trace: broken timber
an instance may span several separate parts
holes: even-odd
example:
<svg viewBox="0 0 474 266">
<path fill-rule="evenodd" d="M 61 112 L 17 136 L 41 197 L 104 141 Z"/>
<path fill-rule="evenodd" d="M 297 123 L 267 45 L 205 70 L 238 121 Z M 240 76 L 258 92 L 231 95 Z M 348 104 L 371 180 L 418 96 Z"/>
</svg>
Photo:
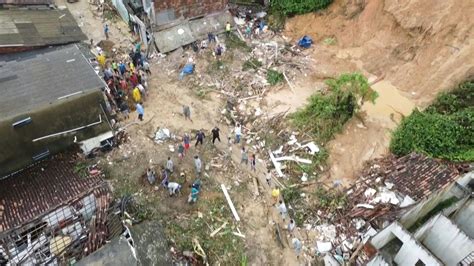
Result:
<svg viewBox="0 0 474 266">
<path fill-rule="evenodd" d="M 213 231 L 210 235 L 211 239 L 213 237 L 221 230 L 227 225 L 227 222 L 224 222 L 220 227 Z"/>
<path fill-rule="evenodd" d="M 295 93 L 293 86 L 290 82 L 288 78 L 285 73 L 284 71 L 283 73 L 284 79 L 285 79 L 289 86 L 291 91 L 293 92 L 291 93 Z"/>
<path fill-rule="evenodd" d="M 269 150 L 269 155 L 274 166 L 279 177 L 283 177 L 284 175 L 281 170 L 281 163 L 280 163 L 277 161 L 276 160 L 272 152 L 272 151 Z"/>
<path fill-rule="evenodd" d="M 283 157 L 275 158 L 275 161 L 279 162 L 280 161 L 293 161 L 307 164 L 311 164 L 312 162 L 311 160 L 298 157 L 299 156 L 285 156 Z"/>
<path fill-rule="evenodd" d="M 224 184 L 221 184 L 221 187 L 225 196 L 229 206 L 233 214 L 236 221 L 240 221 L 240 218 L 234 206 L 226 188 Z"/>
</svg>

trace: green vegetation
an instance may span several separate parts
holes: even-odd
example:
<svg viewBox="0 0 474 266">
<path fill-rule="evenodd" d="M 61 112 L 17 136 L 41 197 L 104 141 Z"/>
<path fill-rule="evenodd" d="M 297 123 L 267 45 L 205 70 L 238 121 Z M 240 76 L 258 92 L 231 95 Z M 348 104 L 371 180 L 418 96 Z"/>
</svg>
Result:
<svg viewBox="0 0 474 266">
<path fill-rule="evenodd" d="M 415 152 L 423 153 L 436 158 L 441 158 L 456 161 L 474 161 L 474 81 L 468 81 L 459 86 L 451 92 L 440 94 L 433 104 L 424 111 L 415 110 L 411 115 L 405 118 L 393 134 L 390 146 L 391 152 L 400 156 Z"/>
<path fill-rule="evenodd" d="M 441 202 L 437 205 L 430 211 L 424 216 L 418 220 L 417 220 L 415 224 L 409 228 L 410 233 L 411 232 L 415 232 L 415 231 L 432 217 L 439 213 L 441 211 L 451 206 L 457 202 L 460 201 L 455 197 L 451 197 Z"/>
<path fill-rule="evenodd" d="M 225 40 L 225 44 L 227 49 L 229 50 L 234 49 L 241 49 L 246 52 L 251 52 L 251 47 L 249 47 L 245 41 L 241 40 L 238 36 L 233 33 L 231 33 Z"/>
<path fill-rule="evenodd" d="M 244 71 L 250 70 L 251 69 L 255 70 L 259 69 L 262 65 L 262 62 L 258 61 L 257 59 L 252 57 L 244 62 L 242 69 Z"/>
<path fill-rule="evenodd" d="M 326 8 L 330 4 L 332 3 L 332 0 L 271 0 L 271 7 L 272 11 L 277 11 L 282 13 L 286 16 L 307 13 Z"/>
<path fill-rule="evenodd" d="M 234 265 L 241 260 L 243 266 L 247 259 L 244 255 L 245 250 L 242 239 L 231 233 L 238 230 L 232 225 L 232 216 L 225 200 L 222 197 L 207 201 L 200 201 L 201 209 L 209 210 L 202 214 L 202 218 L 196 216 L 190 217 L 183 221 L 178 222 L 174 220 L 167 221 L 165 227 L 166 235 L 170 237 L 171 245 L 175 245 L 181 250 L 193 250 L 193 238 L 197 239 L 205 252 L 211 265 L 224 264 Z M 225 221 L 228 225 L 212 238 L 208 235 L 214 230 L 221 226 Z"/>
<path fill-rule="evenodd" d="M 267 80 L 271 86 L 275 85 L 283 81 L 284 79 L 284 77 L 282 73 L 275 70 L 273 70 L 269 69 L 267 72 Z"/>
<path fill-rule="evenodd" d="M 327 190 L 321 187 L 318 187 L 315 192 L 314 195 L 317 197 L 318 201 L 317 203 L 318 207 L 332 210 L 333 211 L 338 208 L 342 208 L 346 205 L 347 201 L 347 195 L 344 193 L 340 191 L 336 190 Z"/>
<path fill-rule="evenodd" d="M 358 111 L 365 101 L 369 101 L 374 102 L 378 95 L 370 89 L 367 79 L 362 74 L 356 73 L 350 74 L 342 74 L 336 79 L 327 80 L 326 83 L 329 87 L 329 90 L 323 94 L 318 93 L 311 96 L 308 105 L 291 115 L 292 121 L 301 131 L 310 132 L 320 142 L 324 143 L 332 139 L 335 133 L 338 133 L 346 122 Z"/>
<path fill-rule="evenodd" d="M 338 42 L 337 41 L 335 37 L 327 37 L 329 38 L 325 38 L 323 41 L 324 44 L 329 46 L 330 45 L 334 45 Z"/>
</svg>

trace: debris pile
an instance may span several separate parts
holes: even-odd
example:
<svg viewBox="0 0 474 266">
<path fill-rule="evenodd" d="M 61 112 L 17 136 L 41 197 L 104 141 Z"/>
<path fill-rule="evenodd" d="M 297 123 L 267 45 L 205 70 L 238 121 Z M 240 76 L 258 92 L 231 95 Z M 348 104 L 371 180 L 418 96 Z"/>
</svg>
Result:
<svg viewBox="0 0 474 266">
<path fill-rule="evenodd" d="M 331 254 L 335 260 L 341 264 L 346 263 L 360 251 L 360 247 L 372 236 L 398 218 L 406 211 L 408 207 L 425 198 L 434 192 L 452 183 L 458 173 L 456 168 L 419 154 L 412 154 L 399 158 L 390 157 L 373 161 L 371 165 L 367 166 L 360 179 L 351 187 L 344 191 L 347 201 L 345 207 L 334 210 L 318 210 L 316 219 L 308 220 L 304 227 L 309 232 L 316 232 L 316 246 L 312 251 L 317 255 Z"/>
</svg>

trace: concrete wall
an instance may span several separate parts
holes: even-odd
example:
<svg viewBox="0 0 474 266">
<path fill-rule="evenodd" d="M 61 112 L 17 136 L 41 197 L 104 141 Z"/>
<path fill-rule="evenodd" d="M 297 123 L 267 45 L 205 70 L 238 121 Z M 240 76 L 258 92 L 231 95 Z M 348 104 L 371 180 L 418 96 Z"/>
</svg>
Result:
<svg viewBox="0 0 474 266">
<path fill-rule="evenodd" d="M 400 265 L 415 265 L 419 259 L 426 265 L 434 266 L 439 265 L 443 265 L 440 261 L 427 250 L 408 232 L 397 222 L 395 222 L 390 225 L 381 231 L 375 236 L 372 238 L 371 243 L 373 246 L 380 250 L 392 240 L 396 237 L 404 243 L 397 254 L 393 254 L 394 256 L 394 262 Z"/>
<path fill-rule="evenodd" d="M 155 0 L 154 4 L 155 8 L 155 12 L 158 17 L 160 12 L 165 12 L 168 10 L 172 10 L 175 14 L 175 18 L 179 18 L 182 17 L 187 18 L 191 18 L 205 15 L 221 11 L 227 7 L 228 0 L 167 0 L 159 1 Z"/>
<path fill-rule="evenodd" d="M 11 118 L 0 121 L 0 151 L 0 177 L 21 169 L 33 163 L 33 156 L 47 149 L 53 154 L 62 151 L 73 144 L 75 135 L 78 142 L 83 140 L 88 139 L 110 130 L 100 106 L 105 104 L 103 93 L 98 89 L 95 91 L 91 91 L 65 99 L 55 101 L 46 106 L 33 110 L 29 110 L 25 106 L 25 112 Z M 66 135 L 54 137 L 34 142 L 32 140 L 43 136 L 72 129 L 92 123 L 99 120 L 99 115 L 102 115 L 102 123 L 97 125 L 74 132 Z M 32 120 L 30 124 L 17 128 L 12 127 L 12 123 L 30 116 Z"/>
<path fill-rule="evenodd" d="M 438 214 L 432 218 L 416 231 L 414 237 L 419 241 L 434 254 L 447 265 L 455 265 L 472 252 L 474 252 L 474 241 L 462 231 L 451 220 L 440 214 Z"/>
<path fill-rule="evenodd" d="M 470 198 L 465 204 L 455 215 L 453 218 L 454 221 L 462 231 L 466 233 L 469 237 L 474 238 L 474 199 Z"/>
<path fill-rule="evenodd" d="M 418 203 L 412 207 L 401 217 L 399 221 L 405 228 L 409 228 L 417 222 L 417 221 L 425 216 L 440 203 L 452 197 L 460 198 L 463 196 L 462 192 L 455 183 L 454 183 L 444 189 L 430 195 L 430 197 Z"/>
</svg>

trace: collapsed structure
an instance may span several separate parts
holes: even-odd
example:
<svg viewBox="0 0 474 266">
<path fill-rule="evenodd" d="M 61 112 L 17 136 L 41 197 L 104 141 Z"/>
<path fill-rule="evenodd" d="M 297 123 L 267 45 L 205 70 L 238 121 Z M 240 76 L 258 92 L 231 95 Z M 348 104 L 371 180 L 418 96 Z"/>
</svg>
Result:
<svg viewBox="0 0 474 266">
<path fill-rule="evenodd" d="M 1 197 L 0 206 L 0 264 L 34 264 L 60 264 L 74 262 L 100 248 L 107 240 L 122 233 L 122 224 L 114 209 L 111 192 L 107 184 L 103 180 L 100 171 L 93 169 L 80 168 L 73 153 L 59 154 L 32 166 L 6 179 L 0 180 L 0 193 Z"/>
</svg>

